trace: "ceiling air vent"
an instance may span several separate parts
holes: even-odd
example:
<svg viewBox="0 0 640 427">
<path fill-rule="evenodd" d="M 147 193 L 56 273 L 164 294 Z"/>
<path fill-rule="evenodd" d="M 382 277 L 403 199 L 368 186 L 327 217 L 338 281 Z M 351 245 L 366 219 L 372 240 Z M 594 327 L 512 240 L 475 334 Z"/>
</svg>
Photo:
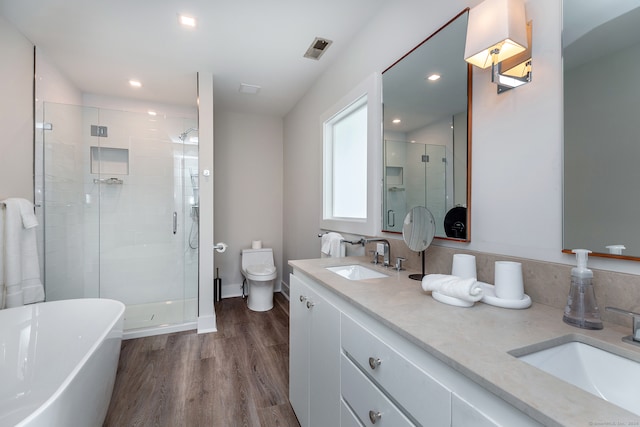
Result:
<svg viewBox="0 0 640 427">
<path fill-rule="evenodd" d="M 307 50 L 304 55 L 305 59 L 306 58 L 318 60 L 332 43 L 332 41 L 327 39 L 316 37 Z"/>
</svg>

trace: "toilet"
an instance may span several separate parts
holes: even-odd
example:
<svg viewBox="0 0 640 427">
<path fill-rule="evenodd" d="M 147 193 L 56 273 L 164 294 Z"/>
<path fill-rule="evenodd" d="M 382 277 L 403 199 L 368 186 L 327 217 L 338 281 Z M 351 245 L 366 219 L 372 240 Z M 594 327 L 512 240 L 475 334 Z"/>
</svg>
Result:
<svg viewBox="0 0 640 427">
<path fill-rule="evenodd" d="M 248 288 L 248 309 L 255 311 L 267 311 L 273 308 L 273 301 L 274 283 L 277 276 L 277 273 L 273 258 L 273 252 L 271 248 L 262 248 L 260 249 L 246 249 L 242 250 L 242 259 L 241 263 L 242 273 L 246 280 Z"/>
</svg>

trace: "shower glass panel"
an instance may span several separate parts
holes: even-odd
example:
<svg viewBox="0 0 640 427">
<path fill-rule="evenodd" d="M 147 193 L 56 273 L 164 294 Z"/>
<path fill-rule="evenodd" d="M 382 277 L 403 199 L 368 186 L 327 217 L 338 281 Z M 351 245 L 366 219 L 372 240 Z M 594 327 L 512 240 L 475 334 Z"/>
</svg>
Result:
<svg viewBox="0 0 640 427">
<path fill-rule="evenodd" d="M 386 193 L 384 199 L 384 230 L 401 232 L 405 216 L 415 206 L 425 206 L 432 212 L 437 226 L 436 235 L 445 235 L 444 228 L 444 218 L 453 201 L 447 200 L 447 179 L 450 172 L 447 167 L 447 146 L 413 143 L 403 141 L 385 140 L 385 153 L 384 187 Z"/>
<path fill-rule="evenodd" d="M 112 298 L 126 303 L 125 330 L 130 331 L 163 329 L 175 330 L 188 329 L 195 325 L 197 316 L 198 208 L 197 172 L 198 168 L 198 143 L 195 119 L 190 119 L 70 105 L 44 103 L 44 122 L 51 125 L 43 126 L 44 156 L 44 272 L 47 300 L 89 297 Z M 184 129 L 195 128 L 185 136 Z"/>
</svg>

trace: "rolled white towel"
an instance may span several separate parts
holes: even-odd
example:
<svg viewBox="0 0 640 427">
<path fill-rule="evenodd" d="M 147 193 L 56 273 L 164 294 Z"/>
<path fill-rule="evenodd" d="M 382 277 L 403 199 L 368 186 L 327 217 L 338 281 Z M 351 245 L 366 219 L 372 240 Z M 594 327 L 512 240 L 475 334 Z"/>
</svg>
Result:
<svg viewBox="0 0 640 427">
<path fill-rule="evenodd" d="M 422 280 L 422 288 L 426 291 L 435 291 L 441 294 L 466 301 L 475 302 L 483 298 L 483 292 L 482 288 L 475 278 L 462 278 L 455 276 L 439 274 L 431 274 L 425 276 Z"/>
</svg>

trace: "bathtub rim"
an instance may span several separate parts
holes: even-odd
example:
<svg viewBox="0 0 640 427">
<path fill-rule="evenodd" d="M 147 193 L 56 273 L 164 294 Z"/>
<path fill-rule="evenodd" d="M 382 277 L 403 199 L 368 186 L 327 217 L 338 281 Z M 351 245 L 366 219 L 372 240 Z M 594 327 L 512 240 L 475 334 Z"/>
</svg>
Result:
<svg viewBox="0 0 640 427">
<path fill-rule="evenodd" d="M 44 304 L 59 305 L 74 303 L 81 304 L 89 301 L 93 303 L 98 302 L 102 303 L 105 302 L 119 306 L 119 311 L 117 315 L 108 325 L 74 367 L 52 394 L 36 409 L 19 421 L 16 427 L 20 427 L 33 421 L 55 402 L 78 374 L 81 369 L 86 365 L 89 358 L 96 353 L 99 346 L 106 341 L 109 334 L 113 332 L 118 322 L 123 324 L 123 320 L 125 305 L 121 302 L 113 299 L 97 298 L 79 298 L 77 299 L 71 299 L 41 302 L 16 308 L 21 309 L 28 307 L 32 308 L 35 306 Z M 120 341 L 122 341 L 122 328 L 120 331 Z"/>
</svg>

